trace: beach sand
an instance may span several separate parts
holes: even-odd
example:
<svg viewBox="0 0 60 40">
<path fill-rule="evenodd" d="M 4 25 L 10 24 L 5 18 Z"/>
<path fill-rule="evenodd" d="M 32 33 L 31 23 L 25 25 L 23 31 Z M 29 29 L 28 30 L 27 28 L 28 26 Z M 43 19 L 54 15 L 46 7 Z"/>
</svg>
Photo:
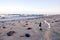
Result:
<svg viewBox="0 0 60 40">
<path fill-rule="evenodd" d="M 38 18 L 24 19 L 15 20 L 5 21 L 0 21 L 0 40 L 60 40 L 60 15 L 56 16 L 58 15 L 52 15 L 54 16 L 49 16 L 42 18 Z M 50 29 L 48 24 L 48 22 L 50 25 Z M 44 22 L 45 19 L 47 23 Z M 41 23 L 41 24 L 40 25 L 40 23 Z"/>
</svg>

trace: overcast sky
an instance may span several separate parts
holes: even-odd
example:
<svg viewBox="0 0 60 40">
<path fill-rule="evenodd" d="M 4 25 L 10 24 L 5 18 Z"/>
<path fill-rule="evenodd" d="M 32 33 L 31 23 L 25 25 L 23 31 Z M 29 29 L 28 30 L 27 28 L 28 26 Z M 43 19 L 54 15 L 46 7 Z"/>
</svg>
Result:
<svg viewBox="0 0 60 40">
<path fill-rule="evenodd" d="M 3 13 L 3 14 L 10 13 L 26 13 L 24 14 L 30 13 L 28 14 L 34 13 L 32 14 L 36 13 L 39 14 L 44 13 L 42 14 L 46 14 L 50 13 L 48 14 L 56 13 L 60 13 L 60 0 L 0 0 L 0 14 Z"/>
</svg>

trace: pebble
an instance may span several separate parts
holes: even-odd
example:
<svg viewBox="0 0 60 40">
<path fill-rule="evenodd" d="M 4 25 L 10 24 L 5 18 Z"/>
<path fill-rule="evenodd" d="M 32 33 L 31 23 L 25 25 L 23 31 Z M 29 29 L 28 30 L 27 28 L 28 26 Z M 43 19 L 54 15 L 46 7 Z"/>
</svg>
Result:
<svg viewBox="0 0 60 40">
<path fill-rule="evenodd" d="M 7 27 L 2 27 L 5 28 Z"/>
<path fill-rule="evenodd" d="M 14 31 L 10 31 L 6 34 L 9 36 L 11 36 L 16 32 Z"/>
<path fill-rule="evenodd" d="M 33 29 L 31 28 L 27 28 L 27 30 Z"/>
<path fill-rule="evenodd" d="M 25 34 L 25 37 L 30 37 L 30 34 L 26 33 L 28 34 Z"/>
<path fill-rule="evenodd" d="M 41 27 L 41 23 L 40 22 L 39 27 Z"/>
<path fill-rule="evenodd" d="M 42 28 L 40 28 L 40 31 L 42 31 Z"/>
</svg>

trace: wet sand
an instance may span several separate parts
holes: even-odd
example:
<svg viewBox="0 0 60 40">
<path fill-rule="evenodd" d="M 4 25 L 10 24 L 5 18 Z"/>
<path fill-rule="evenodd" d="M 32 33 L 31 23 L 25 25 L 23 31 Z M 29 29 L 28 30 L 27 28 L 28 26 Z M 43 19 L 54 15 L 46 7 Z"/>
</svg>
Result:
<svg viewBox="0 0 60 40">
<path fill-rule="evenodd" d="M 48 16 L 43 18 L 23 19 L 21 21 L 19 18 L 18 20 L 11 20 L 11 21 L 0 21 L 0 40 L 60 40 L 60 21 L 59 20 L 60 20 L 60 15 L 57 16 L 57 15 L 54 15 L 54 16 Z M 44 20 L 46 20 L 47 22 L 46 24 Z M 48 24 L 48 23 L 50 23 Z M 41 23 L 41 24 L 40 24 Z M 49 25 L 50 24 L 50 25 Z"/>
</svg>

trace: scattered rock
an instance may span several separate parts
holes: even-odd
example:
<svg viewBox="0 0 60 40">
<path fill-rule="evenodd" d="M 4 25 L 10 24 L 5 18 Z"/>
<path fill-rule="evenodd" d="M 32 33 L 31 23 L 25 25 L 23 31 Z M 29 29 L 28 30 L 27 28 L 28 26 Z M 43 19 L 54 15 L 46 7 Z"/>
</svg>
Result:
<svg viewBox="0 0 60 40">
<path fill-rule="evenodd" d="M 40 31 L 42 31 L 42 28 L 40 28 Z"/>
<path fill-rule="evenodd" d="M 25 36 L 21 36 L 19 37 L 23 37 Z"/>
<path fill-rule="evenodd" d="M 28 27 L 25 25 L 23 25 L 23 27 Z"/>
<path fill-rule="evenodd" d="M 14 31 L 10 31 L 6 34 L 9 36 L 11 36 L 16 32 Z"/>
<path fill-rule="evenodd" d="M 41 23 L 39 23 L 39 27 L 41 27 Z"/>
<path fill-rule="evenodd" d="M 25 34 L 25 37 L 30 37 L 30 34 L 26 33 L 28 34 Z"/>
<path fill-rule="evenodd" d="M 11 25 L 15 26 L 17 24 L 14 23 Z"/>
<path fill-rule="evenodd" d="M 5 28 L 7 27 L 2 27 Z"/>
<path fill-rule="evenodd" d="M 27 25 L 29 24 L 24 24 Z"/>
<path fill-rule="evenodd" d="M 33 29 L 31 28 L 27 28 L 27 30 Z"/>
<path fill-rule="evenodd" d="M 55 22 L 60 22 L 60 20 L 56 20 Z"/>
</svg>

